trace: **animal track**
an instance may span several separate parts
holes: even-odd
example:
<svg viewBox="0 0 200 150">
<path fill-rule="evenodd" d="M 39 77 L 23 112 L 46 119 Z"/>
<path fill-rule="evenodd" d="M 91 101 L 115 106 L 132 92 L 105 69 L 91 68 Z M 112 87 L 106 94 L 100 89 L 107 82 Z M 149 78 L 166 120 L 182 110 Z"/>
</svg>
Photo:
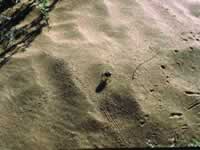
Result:
<svg viewBox="0 0 200 150">
<path fill-rule="evenodd" d="M 185 95 L 186 94 L 189 96 L 200 96 L 200 92 L 189 91 L 185 91 Z"/>
<path fill-rule="evenodd" d="M 178 118 L 176 119 L 182 118 L 183 114 L 179 112 L 173 112 L 171 114 L 170 112 L 170 117 L 171 119 Z"/>
<path fill-rule="evenodd" d="M 181 127 L 182 130 L 186 130 L 190 128 L 189 127 L 187 124 L 183 124 Z"/>
<path fill-rule="evenodd" d="M 191 31 L 192 32 L 182 32 L 181 35 L 181 39 L 186 42 L 194 42 L 195 41 L 200 42 L 200 32 L 196 33 Z"/>
<path fill-rule="evenodd" d="M 174 52 L 177 53 L 180 51 L 176 49 L 175 48 Z"/>
<path fill-rule="evenodd" d="M 200 105 L 200 102 L 197 102 L 188 107 L 188 110 L 194 109 L 196 107 Z"/>
</svg>

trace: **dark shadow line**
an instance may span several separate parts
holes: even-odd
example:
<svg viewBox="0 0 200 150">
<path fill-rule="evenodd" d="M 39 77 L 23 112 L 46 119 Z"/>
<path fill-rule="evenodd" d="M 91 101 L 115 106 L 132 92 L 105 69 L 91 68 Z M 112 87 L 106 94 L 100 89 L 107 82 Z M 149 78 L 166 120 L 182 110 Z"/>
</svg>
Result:
<svg viewBox="0 0 200 150">
<path fill-rule="evenodd" d="M 100 82 L 96 88 L 96 93 L 100 93 L 101 92 L 106 88 L 107 84 L 107 82 L 105 81 L 100 81 Z"/>
</svg>

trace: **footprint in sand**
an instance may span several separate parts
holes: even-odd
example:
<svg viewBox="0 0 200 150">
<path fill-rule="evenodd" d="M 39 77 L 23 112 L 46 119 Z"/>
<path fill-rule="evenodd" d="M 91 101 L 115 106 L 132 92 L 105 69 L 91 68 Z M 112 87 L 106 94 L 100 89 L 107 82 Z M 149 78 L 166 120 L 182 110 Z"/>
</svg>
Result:
<svg viewBox="0 0 200 150">
<path fill-rule="evenodd" d="M 170 112 L 170 117 L 168 118 L 173 119 L 179 119 L 183 118 L 183 114 L 179 112 L 172 112 L 171 114 Z"/>
<path fill-rule="evenodd" d="M 199 35 L 200 32 L 196 33 L 196 32 L 191 31 L 189 32 L 182 32 L 181 35 L 181 39 L 186 42 L 196 42 L 194 41 L 199 42 L 200 42 L 200 33 Z"/>
</svg>

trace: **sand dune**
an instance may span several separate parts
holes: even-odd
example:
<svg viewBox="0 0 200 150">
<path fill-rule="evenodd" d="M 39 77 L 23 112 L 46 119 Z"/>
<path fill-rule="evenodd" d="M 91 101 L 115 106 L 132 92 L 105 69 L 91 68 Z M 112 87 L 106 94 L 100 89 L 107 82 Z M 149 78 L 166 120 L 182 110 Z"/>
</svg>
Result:
<svg viewBox="0 0 200 150">
<path fill-rule="evenodd" d="M 0 82 L 0 149 L 17 150 L 27 149 L 32 150 L 60 150 L 76 148 L 95 148 L 144 147 L 152 145 L 177 146 L 185 146 L 194 138 L 200 138 L 200 103 L 199 99 L 200 93 L 200 82 L 199 78 L 200 72 L 200 25 L 200 0 L 96 0 L 62 0 L 57 3 L 55 7 L 50 13 L 50 29 L 44 28 L 42 32 L 25 51 L 15 54 L 6 64 L 1 67 Z M 97 87 L 100 86 L 101 74 L 105 71 L 112 72 L 111 82 L 97 92 Z"/>
</svg>

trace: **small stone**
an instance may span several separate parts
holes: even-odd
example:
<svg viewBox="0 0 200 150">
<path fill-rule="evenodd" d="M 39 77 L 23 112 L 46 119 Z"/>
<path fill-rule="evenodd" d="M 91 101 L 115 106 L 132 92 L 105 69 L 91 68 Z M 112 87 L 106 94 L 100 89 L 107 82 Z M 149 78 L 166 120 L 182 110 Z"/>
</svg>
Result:
<svg viewBox="0 0 200 150">
<path fill-rule="evenodd" d="M 195 66 L 191 66 L 192 70 L 195 70 L 197 68 Z"/>
<path fill-rule="evenodd" d="M 142 127 L 145 123 L 145 120 L 144 119 L 140 119 L 140 121 L 139 121 Z"/>
<path fill-rule="evenodd" d="M 178 53 L 180 51 L 178 50 L 174 50 L 175 53 Z"/>
<path fill-rule="evenodd" d="M 154 92 L 155 90 L 154 89 L 150 89 L 150 92 Z"/>
<path fill-rule="evenodd" d="M 192 47 L 188 47 L 192 50 L 195 48 Z"/>
<path fill-rule="evenodd" d="M 162 70 L 163 69 L 166 69 L 166 66 L 165 65 L 161 65 Z"/>
</svg>

